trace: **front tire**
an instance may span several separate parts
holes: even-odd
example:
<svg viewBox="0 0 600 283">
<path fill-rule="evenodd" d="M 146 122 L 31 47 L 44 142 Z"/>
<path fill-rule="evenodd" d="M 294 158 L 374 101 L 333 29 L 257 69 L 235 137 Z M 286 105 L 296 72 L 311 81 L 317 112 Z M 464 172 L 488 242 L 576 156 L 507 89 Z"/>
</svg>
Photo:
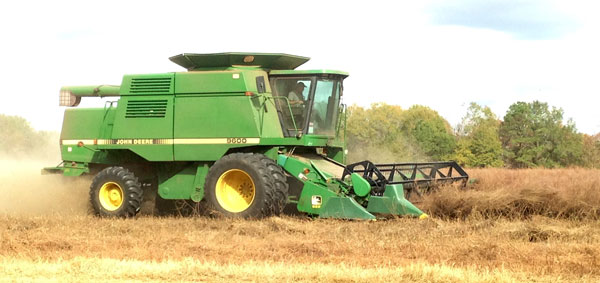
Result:
<svg viewBox="0 0 600 283">
<path fill-rule="evenodd" d="M 90 200 L 95 214 L 99 216 L 108 217 L 133 217 L 139 212 L 142 201 L 142 196 L 143 192 L 140 183 L 133 173 L 122 167 L 117 166 L 106 168 L 98 173 L 93 180 L 90 189 Z"/>
<path fill-rule="evenodd" d="M 210 169 L 207 176 L 205 190 L 207 201 L 210 209 L 218 214 L 229 217 L 258 218 L 280 214 L 287 200 L 288 187 L 283 170 L 271 159 L 262 154 L 246 153 L 234 153 L 225 156 L 216 162 Z"/>
</svg>

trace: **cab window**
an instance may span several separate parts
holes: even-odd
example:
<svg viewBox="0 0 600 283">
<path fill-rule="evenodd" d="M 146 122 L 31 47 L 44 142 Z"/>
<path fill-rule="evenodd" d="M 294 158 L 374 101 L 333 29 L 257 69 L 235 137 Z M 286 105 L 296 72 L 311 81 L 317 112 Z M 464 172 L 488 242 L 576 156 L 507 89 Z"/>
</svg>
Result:
<svg viewBox="0 0 600 283">
<path fill-rule="evenodd" d="M 310 101 L 310 88 L 312 84 L 312 78 L 277 78 L 272 81 L 272 88 L 274 93 L 276 105 L 282 124 L 285 136 L 292 136 L 298 133 L 305 133 L 304 129 L 307 120 Z"/>
<path fill-rule="evenodd" d="M 335 135 L 335 126 L 337 118 L 340 94 L 340 82 L 336 80 L 319 79 L 316 83 L 314 98 L 308 129 L 308 134 L 331 135 Z"/>
</svg>

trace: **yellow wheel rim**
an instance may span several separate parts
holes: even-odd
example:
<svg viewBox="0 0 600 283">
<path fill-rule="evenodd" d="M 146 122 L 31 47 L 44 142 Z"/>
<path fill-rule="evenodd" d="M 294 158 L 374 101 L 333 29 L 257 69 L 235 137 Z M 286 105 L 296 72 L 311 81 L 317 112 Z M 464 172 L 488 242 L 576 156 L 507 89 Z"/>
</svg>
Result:
<svg viewBox="0 0 600 283">
<path fill-rule="evenodd" d="M 114 182 L 108 182 L 103 184 L 99 191 L 99 197 L 100 203 L 105 210 L 112 211 L 116 210 L 121 206 L 123 202 L 124 196 L 123 190 L 120 185 Z"/>
<path fill-rule="evenodd" d="M 251 177 L 244 171 L 237 169 L 231 169 L 222 174 L 217 181 L 215 193 L 217 201 L 222 208 L 230 212 L 235 213 L 246 210 L 253 202 L 255 195 L 255 185 Z"/>
</svg>

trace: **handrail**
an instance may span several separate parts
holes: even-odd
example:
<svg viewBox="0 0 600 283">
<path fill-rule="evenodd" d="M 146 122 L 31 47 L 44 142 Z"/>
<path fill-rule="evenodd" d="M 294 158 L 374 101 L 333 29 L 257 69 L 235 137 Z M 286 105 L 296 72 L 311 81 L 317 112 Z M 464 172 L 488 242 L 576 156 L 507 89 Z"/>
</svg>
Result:
<svg viewBox="0 0 600 283">
<path fill-rule="evenodd" d="M 287 97 L 281 96 L 272 96 L 270 97 L 266 96 L 268 100 L 269 99 L 283 99 L 286 101 L 288 110 L 289 110 L 290 116 L 292 120 L 293 125 L 296 132 L 297 134 L 300 130 L 295 123 L 295 119 L 292 111 L 291 106 Z M 277 105 L 274 106 L 277 108 Z"/>
</svg>

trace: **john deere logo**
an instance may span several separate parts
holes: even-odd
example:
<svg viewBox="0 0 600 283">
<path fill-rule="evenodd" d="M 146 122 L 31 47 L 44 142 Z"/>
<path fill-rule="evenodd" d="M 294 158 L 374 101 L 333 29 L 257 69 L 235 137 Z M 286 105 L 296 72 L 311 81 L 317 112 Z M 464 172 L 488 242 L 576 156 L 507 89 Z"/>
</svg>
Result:
<svg viewBox="0 0 600 283">
<path fill-rule="evenodd" d="M 117 139 L 116 142 L 117 145 L 145 145 L 154 144 L 153 139 Z"/>
</svg>

